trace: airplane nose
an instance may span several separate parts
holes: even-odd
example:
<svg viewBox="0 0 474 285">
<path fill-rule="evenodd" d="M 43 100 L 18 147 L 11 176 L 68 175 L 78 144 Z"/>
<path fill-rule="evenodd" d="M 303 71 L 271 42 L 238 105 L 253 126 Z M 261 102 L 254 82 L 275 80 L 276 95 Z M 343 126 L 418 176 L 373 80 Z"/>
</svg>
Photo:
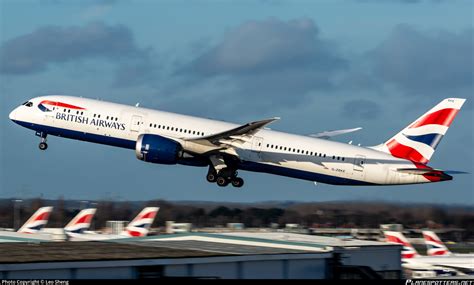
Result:
<svg viewBox="0 0 474 285">
<path fill-rule="evenodd" d="M 14 110 L 10 112 L 9 116 L 10 120 L 14 121 L 15 120 L 15 116 L 16 110 L 15 108 Z"/>
</svg>

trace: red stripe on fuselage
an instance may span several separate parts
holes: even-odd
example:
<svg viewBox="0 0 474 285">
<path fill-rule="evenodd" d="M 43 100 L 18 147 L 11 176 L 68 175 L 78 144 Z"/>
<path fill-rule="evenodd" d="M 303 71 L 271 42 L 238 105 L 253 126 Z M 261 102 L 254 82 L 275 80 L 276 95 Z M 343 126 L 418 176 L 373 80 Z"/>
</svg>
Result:
<svg viewBox="0 0 474 285">
<path fill-rule="evenodd" d="M 80 110 L 85 110 L 85 108 L 80 107 L 64 103 L 60 102 L 51 101 L 47 100 L 43 100 L 45 101 L 40 102 L 40 104 L 44 104 L 49 105 L 60 107 L 73 109 Z"/>
<path fill-rule="evenodd" d="M 427 159 L 417 151 L 414 149 L 408 146 L 404 145 L 400 143 L 394 139 L 391 140 L 391 141 L 387 143 L 387 146 L 390 152 L 393 156 L 410 160 L 414 162 L 426 164 L 429 160 Z"/>
<path fill-rule="evenodd" d="M 459 111 L 458 109 L 446 108 L 447 109 L 442 109 L 432 113 L 428 114 L 420 119 L 420 120 L 411 125 L 410 128 L 414 128 L 426 125 L 434 124 L 446 126 L 450 126 L 450 125 Z"/>
</svg>

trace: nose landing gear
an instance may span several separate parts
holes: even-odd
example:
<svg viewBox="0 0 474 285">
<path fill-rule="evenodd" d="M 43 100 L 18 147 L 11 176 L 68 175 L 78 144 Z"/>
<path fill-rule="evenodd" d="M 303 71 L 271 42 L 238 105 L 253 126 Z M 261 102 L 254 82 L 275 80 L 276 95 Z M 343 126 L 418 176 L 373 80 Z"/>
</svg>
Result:
<svg viewBox="0 0 474 285">
<path fill-rule="evenodd" d="M 48 146 L 46 142 L 40 142 L 39 145 L 39 149 L 41 150 L 45 150 L 49 147 Z"/>
<path fill-rule="evenodd" d="M 48 144 L 46 143 L 47 139 L 47 134 L 43 132 L 36 132 L 36 135 L 40 137 L 41 139 L 39 145 L 39 149 L 44 151 L 45 150 L 48 148 Z"/>
</svg>

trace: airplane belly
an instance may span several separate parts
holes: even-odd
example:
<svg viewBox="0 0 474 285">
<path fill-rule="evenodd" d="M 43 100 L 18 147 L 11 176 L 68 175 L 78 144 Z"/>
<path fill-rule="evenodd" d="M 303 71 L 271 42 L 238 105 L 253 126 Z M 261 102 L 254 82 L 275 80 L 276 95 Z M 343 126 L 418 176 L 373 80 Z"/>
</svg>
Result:
<svg viewBox="0 0 474 285">
<path fill-rule="evenodd" d="M 267 173 L 272 174 L 317 182 L 335 185 L 372 185 L 372 183 L 368 183 L 364 181 L 355 180 L 347 177 L 340 173 L 334 173 L 328 168 L 320 167 L 316 166 L 317 164 L 310 162 L 301 162 L 295 161 L 277 162 L 279 163 L 272 162 L 242 161 L 239 166 L 239 169 L 250 171 Z"/>
</svg>

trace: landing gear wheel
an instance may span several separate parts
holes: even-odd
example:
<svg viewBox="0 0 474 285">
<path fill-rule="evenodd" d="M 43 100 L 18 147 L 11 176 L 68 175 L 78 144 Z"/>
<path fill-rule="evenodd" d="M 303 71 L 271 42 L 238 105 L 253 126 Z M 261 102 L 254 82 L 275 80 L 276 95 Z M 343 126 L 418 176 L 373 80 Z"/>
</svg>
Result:
<svg viewBox="0 0 474 285">
<path fill-rule="evenodd" d="M 207 174 L 206 178 L 208 182 L 213 183 L 217 181 L 217 177 L 216 173 L 212 172 L 211 172 Z"/>
<path fill-rule="evenodd" d="M 244 182 L 244 180 L 242 178 L 238 177 L 235 178 L 231 180 L 232 186 L 239 188 L 243 186 Z"/>
<path fill-rule="evenodd" d="M 223 187 L 227 186 L 229 183 L 229 181 L 225 178 L 221 176 L 218 176 L 216 181 L 218 186 Z"/>
<path fill-rule="evenodd" d="M 39 149 L 44 151 L 45 150 L 49 147 L 48 146 L 46 142 L 41 142 L 39 145 Z"/>
<path fill-rule="evenodd" d="M 46 142 L 47 140 L 47 133 L 41 132 L 36 132 L 35 135 L 40 137 L 40 140 L 39 149 L 44 151 L 45 150 L 49 147 L 48 146 Z"/>
</svg>

